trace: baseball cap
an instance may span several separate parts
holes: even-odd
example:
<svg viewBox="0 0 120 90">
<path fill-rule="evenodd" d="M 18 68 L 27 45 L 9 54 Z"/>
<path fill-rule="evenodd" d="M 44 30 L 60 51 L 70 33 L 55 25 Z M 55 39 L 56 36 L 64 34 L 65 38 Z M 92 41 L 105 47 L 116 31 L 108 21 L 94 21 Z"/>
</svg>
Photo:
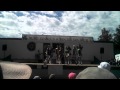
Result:
<svg viewBox="0 0 120 90">
<path fill-rule="evenodd" d="M 101 62 L 99 66 L 98 67 L 98 68 L 110 70 L 111 67 L 109 63 L 107 62 Z"/>
<path fill-rule="evenodd" d="M 75 79 L 76 75 L 77 74 L 72 72 L 68 74 L 68 78 L 71 79 Z"/>
</svg>

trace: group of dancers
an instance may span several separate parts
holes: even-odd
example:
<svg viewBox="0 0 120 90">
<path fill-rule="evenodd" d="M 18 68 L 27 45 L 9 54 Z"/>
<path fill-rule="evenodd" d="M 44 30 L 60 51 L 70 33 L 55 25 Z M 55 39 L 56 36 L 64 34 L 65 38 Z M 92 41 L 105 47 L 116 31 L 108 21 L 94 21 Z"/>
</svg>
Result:
<svg viewBox="0 0 120 90">
<path fill-rule="evenodd" d="M 54 63 L 63 64 L 73 64 L 72 61 L 73 61 L 77 64 L 82 64 L 82 51 L 83 47 L 80 43 L 78 46 L 74 45 L 73 44 L 72 50 L 70 46 L 65 46 L 65 50 L 61 45 L 57 45 L 57 46 L 58 47 L 54 48 L 49 45 L 47 47 L 45 53 L 45 58 L 44 62 L 46 62 L 50 64 L 53 64 L 51 63 L 56 64 Z"/>
</svg>

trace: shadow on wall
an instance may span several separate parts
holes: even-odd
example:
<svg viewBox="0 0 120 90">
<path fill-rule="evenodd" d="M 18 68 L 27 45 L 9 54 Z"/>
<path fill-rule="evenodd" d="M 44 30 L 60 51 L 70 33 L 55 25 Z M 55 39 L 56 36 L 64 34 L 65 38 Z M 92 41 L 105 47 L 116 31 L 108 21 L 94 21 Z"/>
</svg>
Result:
<svg viewBox="0 0 120 90">
<path fill-rule="evenodd" d="M 11 56 L 11 54 L 2 59 L 4 61 L 12 61 Z"/>
<path fill-rule="evenodd" d="M 120 78 L 120 70 L 111 70 L 112 73 L 118 78 Z"/>
<path fill-rule="evenodd" d="M 96 57 L 94 55 L 94 61 L 90 63 L 93 64 L 100 64 L 101 61 Z"/>
</svg>

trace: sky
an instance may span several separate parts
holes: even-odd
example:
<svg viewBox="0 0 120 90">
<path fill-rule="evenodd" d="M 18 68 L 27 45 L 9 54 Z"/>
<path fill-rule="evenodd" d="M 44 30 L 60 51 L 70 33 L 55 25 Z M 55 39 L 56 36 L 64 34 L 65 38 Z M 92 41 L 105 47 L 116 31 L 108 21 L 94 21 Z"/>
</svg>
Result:
<svg viewBox="0 0 120 90">
<path fill-rule="evenodd" d="M 72 36 L 78 36 L 93 37 L 95 41 L 96 40 L 98 39 L 99 35 L 101 35 L 101 29 L 106 28 L 112 33 L 115 33 L 115 29 L 120 25 L 120 11 L 0 11 L 0 38 L 22 38 L 22 34 L 26 34 L 41 35 L 53 35 Z"/>
</svg>

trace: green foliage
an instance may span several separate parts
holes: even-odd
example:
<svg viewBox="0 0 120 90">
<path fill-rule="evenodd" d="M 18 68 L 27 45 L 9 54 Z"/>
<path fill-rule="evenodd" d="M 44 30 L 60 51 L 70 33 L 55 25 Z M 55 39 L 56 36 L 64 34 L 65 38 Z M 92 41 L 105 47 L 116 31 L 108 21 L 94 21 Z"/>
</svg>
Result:
<svg viewBox="0 0 120 90">
<path fill-rule="evenodd" d="M 120 25 L 116 28 L 116 32 L 115 32 L 113 40 L 114 44 L 114 48 L 115 54 L 119 54 L 120 52 Z"/>
<path fill-rule="evenodd" d="M 112 33 L 111 35 L 109 30 L 106 30 L 106 28 L 104 28 L 100 31 L 103 33 L 99 36 L 98 41 L 112 41 Z"/>
<path fill-rule="evenodd" d="M 114 49 L 115 53 L 116 54 L 120 53 L 120 25 L 116 28 L 116 32 L 112 35 L 109 30 L 106 30 L 106 28 L 104 28 L 101 30 L 101 34 L 98 38 L 98 41 L 103 41 L 108 42 L 109 41 L 113 41 L 114 45 Z"/>
<path fill-rule="evenodd" d="M 114 39 L 113 39 L 115 44 L 119 46 L 120 46 L 120 24 L 118 28 L 116 28 L 116 33 L 114 35 Z"/>
</svg>

